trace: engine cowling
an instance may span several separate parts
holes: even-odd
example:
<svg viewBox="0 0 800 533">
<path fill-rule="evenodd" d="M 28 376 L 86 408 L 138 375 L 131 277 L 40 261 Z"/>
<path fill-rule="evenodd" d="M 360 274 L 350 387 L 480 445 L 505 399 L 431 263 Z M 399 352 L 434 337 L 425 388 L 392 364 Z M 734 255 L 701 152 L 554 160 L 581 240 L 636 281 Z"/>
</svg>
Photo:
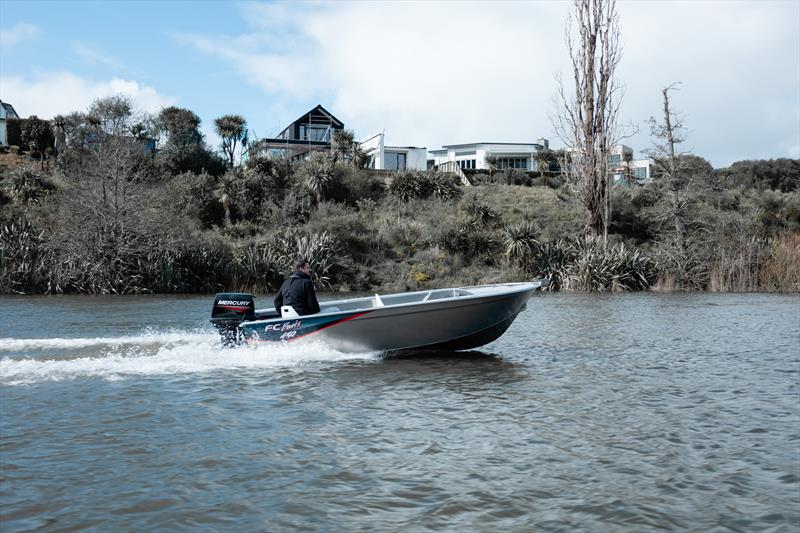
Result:
<svg viewBox="0 0 800 533">
<path fill-rule="evenodd" d="M 222 337 L 223 345 L 230 346 L 238 343 L 238 327 L 243 321 L 255 319 L 255 304 L 253 295 L 246 293 L 217 293 L 215 297 L 211 318 L 211 322 L 217 329 Z"/>
</svg>

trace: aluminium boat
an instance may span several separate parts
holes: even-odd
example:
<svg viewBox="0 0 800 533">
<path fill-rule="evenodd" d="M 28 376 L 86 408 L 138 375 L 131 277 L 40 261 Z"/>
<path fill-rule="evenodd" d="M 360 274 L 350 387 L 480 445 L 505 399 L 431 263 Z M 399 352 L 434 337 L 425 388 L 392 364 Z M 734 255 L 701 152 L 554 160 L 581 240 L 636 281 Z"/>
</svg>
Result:
<svg viewBox="0 0 800 533">
<path fill-rule="evenodd" d="M 500 337 L 524 308 L 532 293 L 541 288 L 541 283 L 537 281 L 418 291 L 320 302 L 320 313 L 300 316 L 289 306 L 256 310 L 253 295 L 244 293 L 219 293 L 215 297 L 211 321 L 221 334 L 224 345 L 267 342 L 294 343 L 306 339 L 317 339 L 337 350 L 348 352 L 387 352 L 411 350 L 465 350 L 482 346 Z"/>
</svg>

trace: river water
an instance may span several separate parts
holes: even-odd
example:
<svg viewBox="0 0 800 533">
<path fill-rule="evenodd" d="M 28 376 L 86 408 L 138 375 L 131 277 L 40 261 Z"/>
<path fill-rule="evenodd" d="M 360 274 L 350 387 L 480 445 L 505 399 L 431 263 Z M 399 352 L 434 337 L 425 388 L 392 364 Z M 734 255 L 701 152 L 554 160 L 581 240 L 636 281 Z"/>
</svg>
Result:
<svg viewBox="0 0 800 533">
<path fill-rule="evenodd" d="M 643 531 L 647 530 L 792 531 L 800 530 L 800 295 L 641 294 L 599 295 L 535 294 L 506 335 L 478 351 L 398 357 L 337 353 L 322 345 L 223 349 L 207 323 L 212 301 L 210 297 L 0 297 L 0 531 L 89 530 L 398 531 Z"/>
</svg>

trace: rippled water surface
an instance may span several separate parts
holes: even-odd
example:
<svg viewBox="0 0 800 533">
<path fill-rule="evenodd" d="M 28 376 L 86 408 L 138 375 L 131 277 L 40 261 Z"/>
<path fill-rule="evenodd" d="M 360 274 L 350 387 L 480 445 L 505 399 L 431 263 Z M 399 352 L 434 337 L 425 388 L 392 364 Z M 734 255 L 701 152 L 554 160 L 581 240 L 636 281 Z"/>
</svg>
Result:
<svg viewBox="0 0 800 533">
<path fill-rule="evenodd" d="M 212 301 L 207 297 L 0 297 L 0 531 L 37 529 L 151 530 L 178 529 L 292 531 L 419 531 L 674 530 L 793 531 L 800 530 L 800 297 L 793 295 L 635 294 L 611 295 L 535 295 L 504 337 L 478 351 L 388 358 L 377 354 L 342 354 L 319 345 L 221 350 L 216 336 L 206 325 Z"/>
</svg>

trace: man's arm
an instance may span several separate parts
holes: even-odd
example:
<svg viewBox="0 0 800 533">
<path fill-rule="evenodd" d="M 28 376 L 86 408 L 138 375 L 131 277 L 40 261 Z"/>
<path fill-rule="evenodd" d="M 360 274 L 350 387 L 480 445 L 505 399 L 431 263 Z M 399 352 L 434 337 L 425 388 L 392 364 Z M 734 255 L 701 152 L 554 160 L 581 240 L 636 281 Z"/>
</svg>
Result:
<svg viewBox="0 0 800 533">
<path fill-rule="evenodd" d="M 274 306 L 277 312 L 280 313 L 282 309 L 280 309 L 283 304 L 283 284 L 279 289 L 275 297 L 274 302 Z"/>
<path fill-rule="evenodd" d="M 307 283 L 307 301 L 309 312 L 312 314 L 317 313 L 321 310 L 316 296 L 314 287 L 313 282 L 309 280 Z"/>
</svg>

